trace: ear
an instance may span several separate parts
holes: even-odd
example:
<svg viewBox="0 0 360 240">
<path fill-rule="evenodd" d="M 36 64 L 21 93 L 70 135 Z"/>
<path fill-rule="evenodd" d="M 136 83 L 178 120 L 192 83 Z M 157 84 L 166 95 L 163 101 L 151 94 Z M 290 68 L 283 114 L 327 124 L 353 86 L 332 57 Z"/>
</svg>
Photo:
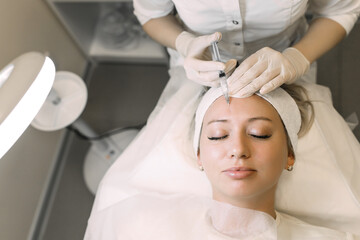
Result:
<svg viewBox="0 0 360 240">
<path fill-rule="evenodd" d="M 198 166 L 202 166 L 202 163 L 200 159 L 200 149 L 198 149 L 197 154 L 197 162 Z"/>
<path fill-rule="evenodd" d="M 287 166 L 286 164 L 285 168 L 286 170 L 288 166 L 293 166 L 295 161 L 294 153 L 291 151 L 289 151 L 288 153 L 287 162 Z"/>
</svg>

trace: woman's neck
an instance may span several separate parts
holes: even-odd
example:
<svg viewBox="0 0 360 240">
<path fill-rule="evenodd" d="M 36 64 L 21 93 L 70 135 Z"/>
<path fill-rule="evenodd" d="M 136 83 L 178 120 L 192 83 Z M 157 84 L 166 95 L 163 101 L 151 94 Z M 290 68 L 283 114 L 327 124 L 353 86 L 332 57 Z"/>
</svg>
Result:
<svg viewBox="0 0 360 240">
<path fill-rule="evenodd" d="M 241 197 L 225 196 L 218 196 L 215 194 L 213 195 L 213 199 L 217 201 L 227 203 L 237 207 L 250 209 L 254 210 L 261 211 L 268 214 L 274 218 L 275 220 L 276 216 L 275 209 L 274 207 L 275 203 L 275 190 L 273 191 L 269 191 L 265 193 L 264 192 L 261 196 L 249 197 L 245 198 Z"/>
<path fill-rule="evenodd" d="M 239 207 L 231 204 L 217 201 L 212 201 L 208 214 L 211 225 L 219 232 L 228 236 L 235 238 L 242 239 L 244 238 L 249 239 L 253 239 L 252 236 L 258 240 L 258 236 L 262 236 L 266 239 L 276 239 L 277 230 L 276 229 L 276 222 L 273 216 L 266 213 L 268 212 L 254 210 L 250 208 Z"/>
</svg>

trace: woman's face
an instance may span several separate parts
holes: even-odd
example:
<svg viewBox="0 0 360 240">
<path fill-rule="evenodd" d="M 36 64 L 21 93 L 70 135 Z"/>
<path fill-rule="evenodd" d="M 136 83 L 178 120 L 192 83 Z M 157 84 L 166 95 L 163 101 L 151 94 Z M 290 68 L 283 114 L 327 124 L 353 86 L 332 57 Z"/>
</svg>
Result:
<svg viewBox="0 0 360 240">
<path fill-rule="evenodd" d="M 289 164 L 293 164 L 294 159 L 292 155 L 288 154 L 286 133 L 280 118 L 275 109 L 267 101 L 256 95 L 246 98 L 231 98 L 231 103 L 229 107 L 223 97 L 218 98 L 210 107 L 205 114 L 200 139 L 200 148 L 198 154 L 198 163 L 203 166 L 206 174 L 212 185 L 214 199 L 220 201 L 231 202 L 235 200 L 263 200 L 269 197 L 273 199 L 275 195 L 276 186 L 279 178 L 283 170 Z"/>
</svg>

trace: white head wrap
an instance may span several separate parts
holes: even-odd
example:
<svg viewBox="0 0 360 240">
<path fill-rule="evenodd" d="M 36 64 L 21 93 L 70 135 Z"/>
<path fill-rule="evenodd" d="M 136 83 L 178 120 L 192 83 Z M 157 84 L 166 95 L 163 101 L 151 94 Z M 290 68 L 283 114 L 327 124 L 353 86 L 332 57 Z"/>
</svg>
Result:
<svg viewBox="0 0 360 240">
<path fill-rule="evenodd" d="M 255 93 L 264 99 L 268 102 L 275 108 L 283 122 L 286 130 L 288 134 L 290 141 L 295 153 L 298 139 L 298 133 L 300 129 L 301 123 L 301 117 L 299 109 L 295 101 L 286 91 L 281 88 L 278 88 L 269 93 L 265 94 Z M 194 137 L 193 145 L 196 155 L 198 150 L 202 125 L 205 114 L 214 101 L 223 95 L 221 88 L 210 88 L 205 94 L 199 104 L 197 111 L 196 110 Z M 231 95 L 231 97 L 239 98 L 239 96 Z"/>
</svg>

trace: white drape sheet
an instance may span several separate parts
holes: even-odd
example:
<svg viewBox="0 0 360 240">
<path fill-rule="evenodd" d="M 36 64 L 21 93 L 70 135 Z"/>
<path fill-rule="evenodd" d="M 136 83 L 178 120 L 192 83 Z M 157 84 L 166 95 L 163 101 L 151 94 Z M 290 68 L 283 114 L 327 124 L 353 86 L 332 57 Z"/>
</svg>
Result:
<svg viewBox="0 0 360 240">
<path fill-rule="evenodd" d="M 215 201 L 209 198 L 190 195 L 180 195 L 140 194 L 128 198 L 101 211 L 91 216 L 86 234 L 85 240 L 127 240 L 131 239 L 152 240 L 200 240 L 276 240 L 317 240 L 321 239 L 352 240 L 356 239 L 352 234 L 336 231 L 331 229 L 314 226 L 303 222 L 298 219 L 276 211 L 276 219 L 263 212 L 234 206 L 224 203 Z"/>
<path fill-rule="evenodd" d="M 280 180 L 277 193 L 276 205 L 277 209 L 306 221 L 310 223 L 335 229 L 360 234 L 360 173 L 360 148 L 359 143 L 343 119 L 332 106 L 329 89 L 315 84 L 299 81 L 301 85 L 308 89 L 310 97 L 314 101 L 315 113 L 315 122 L 307 135 L 299 140 L 296 160 L 293 172 L 284 172 Z M 192 148 L 192 119 L 198 103 L 202 87 L 186 79 L 182 67 L 175 67 L 170 70 L 171 78 L 163 93 L 146 126 L 137 137 L 111 167 L 100 184 L 93 208 L 92 215 L 122 200 L 138 193 L 149 192 L 194 194 L 200 196 L 211 196 L 211 187 L 203 172 L 198 170 L 195 157 Z"/>
</svg>

